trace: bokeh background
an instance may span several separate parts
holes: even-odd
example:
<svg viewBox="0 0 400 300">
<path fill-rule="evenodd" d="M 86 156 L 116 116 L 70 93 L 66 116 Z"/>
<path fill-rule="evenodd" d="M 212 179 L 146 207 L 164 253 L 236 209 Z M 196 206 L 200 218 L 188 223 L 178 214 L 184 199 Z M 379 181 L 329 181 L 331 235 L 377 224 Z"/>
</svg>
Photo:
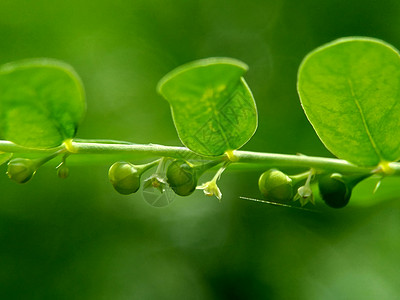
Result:
<svg viewBox="0 0 400 300">
<path fill-rule="evenodd" d="M 205 196 L 199 191 L 189 198 L 177 198 L 168 208 L 156 209 L 145 203 L 140 195 L 124 196 L 117 194 L 108 182 L 107 169 L 116 157 L 87 157 L 81 160 L 71 160 L 70 177 L 66 180 L 57 179 L 53 164 L 43 167 L 31 182 L 19 186 L 5 177 L 5 166 L 1 166 L 0 190 L 0 299 L 397 299 L 400 294 L 400 187 L 400 181 L 387 179 L 376 194 L 372 196 L 373 182 L 365 183 L 356 190 L 353 204 L 341 210 L 329 209 L 320 203 L 310 212 L 241 200 L 239 196 L 258 197 L 257 181 L 260 171 L 243 172 L 227 171 L 219 182 L 224 195 L 222 202 Z M 239 1 L 209 0 L 196 1 L 178 0 L 96 1 L 0 0 L 0 63 L 32 57 L 50 57 L 69 62 L 81 76 L 86 88 L 88 108 L 87 115 L 78 133 L 79 138 L 102 138 L 126 140 L 138 143 L 180 144 L 171 119 L 168 103 L 154 92 L 158 80 L 174 67 L 192 60 L 213 56 L 227 56 L 242 60 L 250 66 L 246 79 L 253 91 L 259 111 L 259 127 L 253 138 L 243 149 L 280 153 L 331 156 L 319 140 L 302 111 L 296 91 L 296 73 L 302 58 L 315 47 L 339 37 L 357 35 L 378 37 L 400 48 L 400 2 L 395 0 L 369 1 L 348 0 L 304 1 L 270 0 Z"/>
</svg>

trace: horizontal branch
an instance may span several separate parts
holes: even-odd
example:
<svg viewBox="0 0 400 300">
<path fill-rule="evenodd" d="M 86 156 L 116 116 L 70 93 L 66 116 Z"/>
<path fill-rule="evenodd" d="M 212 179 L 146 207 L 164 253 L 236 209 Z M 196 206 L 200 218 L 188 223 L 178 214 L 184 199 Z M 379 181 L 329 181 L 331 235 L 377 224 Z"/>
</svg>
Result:
<svg viewBox="0 0 400 300">
<path fill-rule="evenodd" d="M 120 153 L 137 154 L 143 154 L 150 157 L 164 157 L 209 160 L 213 160 L 222 157 L 206 157 L 195 154 L 187 148 L 183 147 L 168 146 L 153 144 L 144 145 L 142 144 L 132 144 L 124 142 L 114 142 L 106 143 L 106 141 L 96 142 L 91 141 L 87 142 L 83 140 L 79 141 L 70 141 L 66 142 L 60 147 L 49 149 L 26 148 L 12 143 L 8 141 L 0 141 L 0 152 L 19 153 L 52 153 L 64 149 L 72 154 L 116 154 Z M 279 167 L 308 168 L 313 168 L 317 170 L 322 170 L 343 173 L 367 173 L 372 171 L 376 168 L 359 167 L 340 159 L 317 157 L 301 155 L 292 155 L 268 153 L 245 151 L 236 150 L 230 158 L 234 162 L 242 165 L 249 164 L 257 164 L 261 166 Z M 395 162 L 390 163 L 391 175 L 400 175 L 400 163 Z"/>
</svg>

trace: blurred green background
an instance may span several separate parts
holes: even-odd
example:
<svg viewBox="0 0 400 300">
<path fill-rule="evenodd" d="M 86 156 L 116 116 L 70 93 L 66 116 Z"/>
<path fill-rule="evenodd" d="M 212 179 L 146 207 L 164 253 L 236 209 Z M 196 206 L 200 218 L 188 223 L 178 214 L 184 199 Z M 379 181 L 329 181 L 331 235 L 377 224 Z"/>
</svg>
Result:
<svg viewBox="0 0 400 300">
<path fill-rule="evenodd" d="M 0 299 L 396 299 L 400 294 L 400 203 L 399 179 L 383 181 L 381 190 L 372 196 L 373 182 L 356 190 L 355 201 L 369 203 L 382 197 L 386 200 L 375 205 L 351 206 L 341 210 L 333 210 L 319 204 L 310 212 L 241 200 L 239 196 L 258 197 L 257 180 L 260 172 L 226 172 L 219 183 L 224 196 L 222 202 L 206 197 L 199 191 L 189 198 L 177 198 L 170 207 L 159 209 L 150 207 L 137 195 L 127 197 L 117 194 L 108 182 L 107 171 L 114 158 L 102 157 L 99 161 L 89 160 L 86 164 L 71 160 L 71 176 L 66 180 L 58 179 L 52 165 L 43 167 L 27 185 L 17 185 L 4 175 L 0 179 Z M 185 62 L 211 56 L 227 56 L 242 60 L 250 66 L 246 79 L 253 91 L 259 109 L 259 127 L 254 137 L 243 149 L 250 150 L 324 156 L 331 156 L 319 140 L 303 113 L 296 92 L 296 73 L 302 58 L 317 46 L 343 36 L 359 35 L 380 38 L 400 48 L 400 1 L 316 0 L 290 1 L 278 0 L 234 1 L 211 0 L 193 1 L 182 0 L 100 1 L 0 0 L 0 63 L 32 57 L 50 57 L 69 62 L 82 77 L 86 89 L 88 106 L 87 116 L 78 133 L 79 138 L 104 138 L 126 140 L 139 143 L 180 144 L 171 119 L 168 103 L 155 93 L 155 85 L 165 73 Z"/>
</svg>

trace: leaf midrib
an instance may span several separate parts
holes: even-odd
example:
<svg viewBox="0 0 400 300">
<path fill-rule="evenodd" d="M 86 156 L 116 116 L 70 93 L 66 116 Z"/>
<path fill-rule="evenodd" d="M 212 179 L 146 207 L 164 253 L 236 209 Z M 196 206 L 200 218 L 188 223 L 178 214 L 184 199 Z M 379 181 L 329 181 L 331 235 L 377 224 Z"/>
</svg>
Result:
<svg viewBox="0 0 400 300">
<path fill-rule="evenodd" d="M 369 129 L 369 127 L 366 121 L 363 110 L 357 97 L 354 90 L 352 80 L 348 77 L 347 80 L 350 90 L 353 100 L 356 105 L 362 121 L 364 128 L 374 151 L 380 160 L 380 162 L 384 160 L 381 153 L 380 149 L 377 146 L 371 133 Z"/>
</svg>

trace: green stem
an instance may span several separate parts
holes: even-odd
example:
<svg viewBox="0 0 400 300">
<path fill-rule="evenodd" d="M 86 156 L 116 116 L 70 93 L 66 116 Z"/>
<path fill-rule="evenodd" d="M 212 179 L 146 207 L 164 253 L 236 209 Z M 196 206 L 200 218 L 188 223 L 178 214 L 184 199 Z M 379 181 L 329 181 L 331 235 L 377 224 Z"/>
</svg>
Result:
<svg viewBox="0 0 400 300">
<path fill-rule="evenodd" d="M 199 165 L 195 166 L 197 174 L 197 176 L 201 176 L 204 172 L 216 166 L 225 161 L 225 162 L 227 161 L 223 158 L 225 157 L 220 157 L 215 159 Z"/>
<path fill-rule="evenodd" d="M 142 173 L 153 167 L 157 165 L 159 166 L 160 163 L 162 159 L 158 159 L 156 160 L 155 160 L 151 162 L 145 164 L 137 165 L 136 166 L 136 167 L 140 174 L 141 173 Z"/>
<path fill-rule="evenodd" d="M 212 180 L 215 180 L 215 182 L 220 179 L 220 178 L 222 174 L 231 163 L 230 161 L 226 161 L 222 167 L 220 167 L 220 168 L 217 172 Z"/>
<path fill-rule="evenodd" d="M 35 149 L 23 147 L 12 143 L 8 141 L 0 141 L 0 152 L 17 153 L 53 153 L 56 151 L 64 149 L 73 154 L 116 154 L 120 153 L 139 154 L 144 154 L 150 157 L 156 156 L 161 157 L 182 158 L 191 157 L 192 159 L 207 160 L 220 160 L 224 156 L 210 157 L 205 157 L 195 154 L 187 148 L 183 147 L 166 146 L 154 144 L 143 145 L 141 144 L 131 144 L 124 142 L 101 143 L 87 142 L 80 140 L 67 143 L 55 148 L 47 149 Z M 364 174 L 372 172 L 377 168 L 369 167 L 359 167 L 339 159 L 318 157 L 299 155 L 294 155 L 254 152 L 236 150 L 234 154 L 235 161 L 232 161 L 232 166 L 237 165 L 242 165 L 245 169 L 247 164 L 256 164 L 260 169 L 268 167 L 314 168 L 317 171 L 332 171 L 342 173 L 357 173 Z M 400 176 L 400 163 L 394 162 L 389 164 L 393 175 Z"/>
<path fill-rule="evenodd" d="M 168 160 L 166 157 L 163 157 L 159 160 L 155 174 L 161 175 L 163 174 L 163 170 L 165 167 L 165 165 Z"/>
<path fill-rule="evenodd" d="M 63 149 L 60 149 L 48 156 L 43 157 L 32 160 L 35 161 L 37 168 L 38 168 L 49 161 L 61 154 L 65 152 L 67 150 Z"/>
<path fill-rule="evenodd" d="M 292 182 L 293 186 L 296 186 L 302 182 L 306 181 L 309 177 L 309 176 L 313 169 L 310 170 L 296 175 L 292 175 L 288 176 L 292 179 Z"/>
</svg>

